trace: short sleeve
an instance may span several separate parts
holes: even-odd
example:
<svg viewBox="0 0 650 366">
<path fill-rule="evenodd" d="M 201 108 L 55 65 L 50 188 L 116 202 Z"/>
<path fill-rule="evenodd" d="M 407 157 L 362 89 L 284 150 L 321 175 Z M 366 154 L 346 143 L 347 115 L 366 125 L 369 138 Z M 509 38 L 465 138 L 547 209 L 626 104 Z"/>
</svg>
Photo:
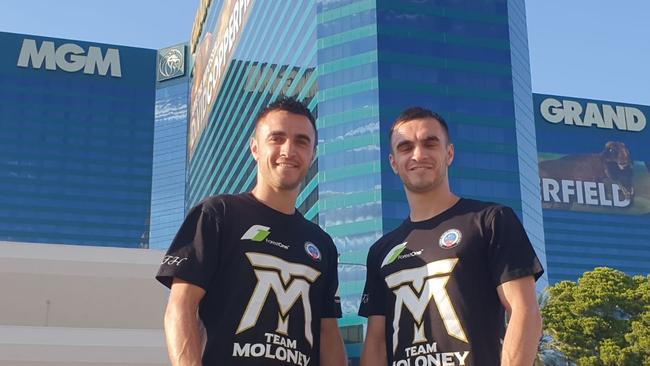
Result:
<svg viewBox="0 0 650 366">
<path fill-rule="evenodd" d="M 322 313 L 321 318 L 341 318 L 342 316 L 341 306 L 339 293 L 338 270 L 338 256 L 335 245 L 334 245 L 329 238 L 331 245 L 330 255 L 328 259 L 328 264 L 326 277 L 325 290 L 323 301 Z"/>
<path fill-rule="evenodd" d="M 499 286 L 503 283 L 523 277 L 533 275 L 536 281 L 542 275 L 544 271 L 536 255 L 532 245 L 520 221 L 512 209 L 505 207 L 500 207 L 495 211 L 494 215 L 488 225 L 489 239 L 490 237 L 488 252 L 491 275 L 495 286 Z"/>
<path fill-rule="evenodd" d="M 216 213 L 205 210 L 202 205 L 198 205 L 190 211 L 180 228 L 162 262 L 156 277 L 163 285 L 170 287 L 175 277 L 179 278 L 202 288 L 206 290 L 216 270 L 219 240 L 219 220 Z"/>
<path fill-rule="evenodd" d="M 387 293 L 386 285 L 381 276 L 379 262 L 376 258 L 376 256 L 371 248 L 367 258 L 367 263 L 366 280 L 363 292 L 359 309 L 359 316 L 368 317 L 374 315 L 386 315 L 386 300 Z"/>
</svg>

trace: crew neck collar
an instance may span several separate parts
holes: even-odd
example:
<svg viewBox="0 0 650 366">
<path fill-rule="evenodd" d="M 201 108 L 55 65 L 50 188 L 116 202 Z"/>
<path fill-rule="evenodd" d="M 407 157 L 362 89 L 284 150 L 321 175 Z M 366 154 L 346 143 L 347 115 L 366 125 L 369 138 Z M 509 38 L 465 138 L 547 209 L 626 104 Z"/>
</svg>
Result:
<svg viewBox="0 0 650 366">
<path fill-rule="evenodd" d="M 438 220 L 441 218 L 445 217 L 454 209 L 460 206 L 461 202 L 465 202 L 465 198 L 459 197 L 459 199 L 452 205 L 446 209 L 439 213 L 429 218 L 422 220 L 416 221 L 412 221 L 410 215 L 406 218 L 405 222 L 411 225 L 425 225 Z"/>
<path fill-rule="evenodd" d="M 257 205 L 263 207 L 263 209 L 275 215 L 278 215 L 282 217 L 292 218 L 295 217 L 299 217 L 301 216 L 300 212 L 296 209 L 294 209 L 294 213 L 290 214 L 287 214 L 283 212 L 277 210 L 269 206 L 256 198 L 252 192 L 247 192 L 243 195 L 246 197 Z"/>
</svg>

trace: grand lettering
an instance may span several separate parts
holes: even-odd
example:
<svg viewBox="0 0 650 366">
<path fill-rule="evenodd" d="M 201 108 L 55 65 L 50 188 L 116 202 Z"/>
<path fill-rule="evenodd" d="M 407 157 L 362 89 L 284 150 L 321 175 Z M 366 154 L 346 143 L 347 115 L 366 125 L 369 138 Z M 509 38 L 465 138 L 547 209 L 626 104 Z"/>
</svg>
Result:
<svg viewBox="0 0 650 366">
<path fill-rule="evenodd" d="M 625 131 L 640 132 L 646 127 L 646 117 L 642 111 L 637 108 L 628 106 L 619 106 L 589 102 L 584 106 L 579 102 L 571 100 L 558 100 L 554 98 L 546 98 L 540 105 L 540 111 L 544 119 L 550 123 L 556 124 L 563 123 L 566 125 L 572 125 L 584 127 L 594 127 L 604 129 L 616 129 Z"/>
</svg>

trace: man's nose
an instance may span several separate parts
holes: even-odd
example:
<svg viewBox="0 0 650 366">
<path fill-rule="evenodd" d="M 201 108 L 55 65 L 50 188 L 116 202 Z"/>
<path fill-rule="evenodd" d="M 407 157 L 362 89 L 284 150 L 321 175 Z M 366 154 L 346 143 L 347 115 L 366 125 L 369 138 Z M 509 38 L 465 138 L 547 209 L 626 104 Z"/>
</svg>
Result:
<svg viewBox="0 0 650 366">
<path fill-rule="evenodd" d="M 419 145 L 421 144 L 416 144 L 413 149 L 412 154 L 412 159 L 418 161 L 423 159 L 425 155 L 424 149 Z"/>
<path fill-rule="evenodd" d="M 291 139 L 287 138 L 285 141 L 281 146 L 281 150 L 280 151 L 281 155 L 287 156 L 288 157 L 292 156 L 295 151 L 295 142 Z"/>
</svg>

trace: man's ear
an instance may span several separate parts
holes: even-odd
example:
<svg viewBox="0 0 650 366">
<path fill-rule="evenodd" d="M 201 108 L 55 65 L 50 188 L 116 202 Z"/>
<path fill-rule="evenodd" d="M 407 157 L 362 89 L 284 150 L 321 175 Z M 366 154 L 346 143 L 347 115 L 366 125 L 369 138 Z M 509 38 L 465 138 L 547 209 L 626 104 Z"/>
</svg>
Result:
<svg viewBox="0 0 650 366">
<path fill-rule="evenodd" d="M 390 165 L 392 169 L 395 174 L 398 174 L 397 166 L 393 155 L 392 153 L 389 153 L 389 159 Z"/>
<path fill-rule="evenodd" d="M 259 152 L 258 151 L 258 145 L 255 136 L 253 136 L 252 138 L 251 136 L 250 142 L 249 144 L 251 153 L 255 161 L 258 161 Z"/>
<path fill-rule="evenodd" d="M 318 154 L 317 146 L 314 146 L 313 152 L 313 156 L 310 162 L 309 167 L 311 167 L 315 162 L 317 158 L 317 152 Z"/>
<path fill-rule="evenodd" d="M 451 143 L 449 143 L 447 149 L 447 166 L 449 167 L 452 163 L 454 159 L 455 154 L 454 145 Z"/>
</svg>

